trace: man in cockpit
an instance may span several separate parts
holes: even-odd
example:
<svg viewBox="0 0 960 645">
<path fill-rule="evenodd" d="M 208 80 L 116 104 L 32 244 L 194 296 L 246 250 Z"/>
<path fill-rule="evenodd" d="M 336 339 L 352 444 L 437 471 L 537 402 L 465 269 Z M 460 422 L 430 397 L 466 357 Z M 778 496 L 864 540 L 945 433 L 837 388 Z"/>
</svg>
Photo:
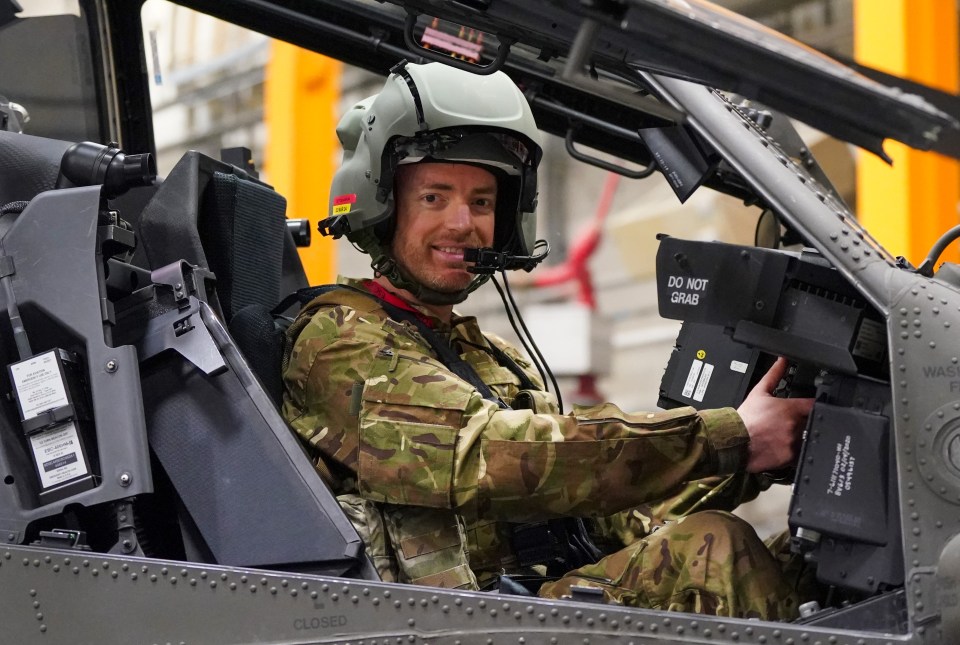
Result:
<svg viewBox="0 0 960 645">
<path fill-rule="evenodd" d="M 498 337 L 482 332 L 476 320 L 452 310 L 487 278 L 468 271 L 467 249 L 488 248 L 509 255 L 530 255 L 533 246 L 539 137 L 530 109 L 519 89 L 502 72 L 480 77 L 435 63 L 395 67 L 380 93 L 354 106 L 337 127 L 346 158 L 333 180 L 330 215 L 321 229 L 347 237 L 372 258 L 373 278 L 341 281 L 307 304 L 288 333 L 283 411 L 361 536 L 383 580 L 461 589 L 515 589 L 517 579 L 547 598 L 569 596 L 580 586 L 600 588 L 608 599 L 628 605 L 777 620 L 793 619 L 798 613 L 799 596 L 780 559 L 765 546 L 747 523 L 726 512 L 759 490 L 760 474 L 792 463 L 812 400 L 775 398 L 770 394 L 786 369 L 781 358 L 738 408 L 625 413 L 611 403 L 577 408 L 563 416 L 522 353 Z"/>
</svg>

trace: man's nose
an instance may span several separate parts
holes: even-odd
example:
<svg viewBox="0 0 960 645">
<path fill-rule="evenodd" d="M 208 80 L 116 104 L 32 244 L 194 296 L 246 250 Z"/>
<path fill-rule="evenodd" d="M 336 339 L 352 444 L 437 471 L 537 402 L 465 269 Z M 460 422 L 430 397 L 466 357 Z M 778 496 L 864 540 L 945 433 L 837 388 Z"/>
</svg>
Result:
<svg viewBox="0 0 960 645">
<path fill-rule="evenodd" d="M 470 204 L 465 200 L 455 200 L 448 212 L 446 219 L 447 229 L 459 231 L 469 230 L 473 225 L 473 217 L 471 211 Z"/>
</svg>

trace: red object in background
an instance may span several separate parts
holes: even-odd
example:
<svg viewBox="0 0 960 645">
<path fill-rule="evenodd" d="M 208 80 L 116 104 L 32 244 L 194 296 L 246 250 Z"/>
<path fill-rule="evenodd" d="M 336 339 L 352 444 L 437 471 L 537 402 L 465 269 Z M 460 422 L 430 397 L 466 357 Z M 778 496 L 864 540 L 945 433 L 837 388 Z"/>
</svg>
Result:
<svg viewBox="0 0 960 645">
<path fill-rule="evenodd" d="M 573 243 L 564 262 L 555 266 L 541 268 L 534 277 L 531 284 L 538 287 L 553 286 L 573 281 L 577 284 L 577 300 L 592 311 L 596 311 L 596 300 L 588 261 L 599 245 L 602 234 L 603 224 L 610 210 L 615 193 L 621 177 L 615 173 L 608 173 L 594 216 L 585 229 Z M 590 373 L 577 376 L 577 388 L 573 395 L 573 400 L 582 405 L 596 404 L 605 400 L 597 387 L 597 378 L 595 374 Z"/>
<path fill-rule="evenodd" d="M 589 307 L 592 311 L 596 309 L 596 302 L 591 273 L 587 265 L 588 260 L 596 250 L 601 239 L 603 223 L 609 212 L 620 178 L 617 173 L 608 173 L 593 219 L 570 248 L 566 260 L 559 265 L 541 268 L 533 278 L 532 284 L 537 287 L 552 286 L 575 280 L 577 284 L 577 300 Z"/>
</svg>

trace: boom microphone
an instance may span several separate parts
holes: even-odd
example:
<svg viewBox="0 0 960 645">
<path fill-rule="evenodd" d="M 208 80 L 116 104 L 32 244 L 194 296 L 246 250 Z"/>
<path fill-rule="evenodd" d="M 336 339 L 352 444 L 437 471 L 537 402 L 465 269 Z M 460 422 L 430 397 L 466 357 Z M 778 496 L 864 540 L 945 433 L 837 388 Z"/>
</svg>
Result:
<svg viewBox="0 0 960 645">
<path fill-rule="evenodd" d="M 470 273 L 478 274 L 491 275 L 498 271 L 522 269 L 529 272 L 539 264 L 549 253 L 549 243 L 542 239 L 536 241 L 534 245 L 534 253 L 530 255 L 513 255 L 506 252 L 499 252 L 490 247 L 478 248 L 468 248 L 464 250 L 464 261 L 474 264 L 467 269 Z M 537 249 L 542 249 L 538 254 Z"/>
</svg>

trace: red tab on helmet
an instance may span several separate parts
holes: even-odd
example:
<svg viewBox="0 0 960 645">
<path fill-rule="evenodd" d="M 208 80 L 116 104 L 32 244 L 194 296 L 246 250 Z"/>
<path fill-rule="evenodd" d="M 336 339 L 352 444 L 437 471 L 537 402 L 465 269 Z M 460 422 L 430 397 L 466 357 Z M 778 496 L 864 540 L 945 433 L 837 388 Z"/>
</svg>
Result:
<svg viewBox="0 0 960 645">
<path fill-rule="evenodd" d="M 352 204 L 356 203 L 357 198 L 356 194 L 345 194 L 334 197 L 332 213 L 334 215 L 341 215 L 351 212 Z"/>
</svg>

